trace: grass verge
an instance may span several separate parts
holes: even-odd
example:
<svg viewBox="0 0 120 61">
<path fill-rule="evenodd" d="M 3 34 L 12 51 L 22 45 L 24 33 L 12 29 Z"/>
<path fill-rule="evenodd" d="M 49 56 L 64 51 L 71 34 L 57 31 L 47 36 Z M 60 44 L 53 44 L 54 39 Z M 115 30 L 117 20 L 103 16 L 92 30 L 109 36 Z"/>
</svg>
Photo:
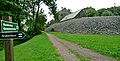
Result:
<svg viewBox="0 0 120 61">
<path fill-rule="evenodd" d="M 14 47 L 14 55 L 15 61 L 62 61 L 64 60 L 60 57 L 55 48 L 52 44 L 48 38 L 46 34 L 42 34 L 34 37 L 30 40 L 22 44 L 18 45 Z M 4 61 L 4 50 L 2 51 L 0 51 L 0 61 Z"/>
<path fill-rule="evenodd" d="M 55 32 L 52 32 L 52 34 L 53 34 L 60 38 L 73 42 L 86 48 L 88 48 L 92 50 L 100 53 L 101 54 L 108 56 L 113 57 L 119 60 L 120 60 L 120 35 L 99 35 L 85 34 L 67 34 Z"/>
</svg>

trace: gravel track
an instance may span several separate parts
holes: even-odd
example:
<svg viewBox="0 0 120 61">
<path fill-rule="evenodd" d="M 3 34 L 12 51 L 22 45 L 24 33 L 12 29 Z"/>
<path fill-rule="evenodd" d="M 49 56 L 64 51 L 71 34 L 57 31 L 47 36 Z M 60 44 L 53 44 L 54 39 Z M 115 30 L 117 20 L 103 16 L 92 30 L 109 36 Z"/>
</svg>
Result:
<svg viewBox="0 0 120 61">
<path fill-rule="evenodd" d="M 52 42 L 53 44 L 58 50 L 61 56 L 63 57 L 65 61 L 79 61 L 79 59 L 73 54 L 65 47 L 57 40 L 59 39 L 53 36 L 54 35 L 47 34 L 49 38 Z"/>
<path fill-rule="evenodd" d="M 49 38 L 52 42 L 54 45 L 58 50 L 60 54 L 64 59 L 66 61 L 79 61 L 79 59 L 76 55 L 75 57 L 75 54 L 70 52 L 69 49 L 72 50 L 73 50 L 79 54 L 83 56 L 91 58 L 90 59 L 90 61 L 117 61 L 112 58 L 108 57 L 107 57 L 92 51 L 86 48 L 84 48 L 73 43 L 66 41 L 62 39 L 57 38 L 57 37 L 50 34 L 47 34 Z"/>
</svg>

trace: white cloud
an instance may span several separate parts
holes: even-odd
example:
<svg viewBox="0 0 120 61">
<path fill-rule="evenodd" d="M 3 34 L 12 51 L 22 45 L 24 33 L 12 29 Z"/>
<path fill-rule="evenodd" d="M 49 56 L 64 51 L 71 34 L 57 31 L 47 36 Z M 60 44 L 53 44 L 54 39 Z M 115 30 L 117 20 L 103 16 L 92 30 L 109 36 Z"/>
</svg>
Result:
<svg viewBox="0 0 120 61">
<path fill-rule="evenodd" d="M 120 6 L 120 0 L 58 0 L 57 2 L 59 10 L 62 8 L 60 7 L 65 7 L 70 9 L 74 11 L 82 9 L 87 7 L 91 7 L 90 6 L 95 8 L 98 9 L 103 8 L 110 7 L 114 6 L 114 3 L 116 3 L 116 6 Z"/>
<path fill-rule="evenodd" d="M 47 22 L 48 22 L 53 19 L 53 15 L 52 17 L 48 12 L 50 12 L 48 8 L 45 4 L 42 4 L 41 7 L 42 8 L 46 11 L 43 12 L 47 15 L 47 20 L 48 18 Z"/>
</svg>

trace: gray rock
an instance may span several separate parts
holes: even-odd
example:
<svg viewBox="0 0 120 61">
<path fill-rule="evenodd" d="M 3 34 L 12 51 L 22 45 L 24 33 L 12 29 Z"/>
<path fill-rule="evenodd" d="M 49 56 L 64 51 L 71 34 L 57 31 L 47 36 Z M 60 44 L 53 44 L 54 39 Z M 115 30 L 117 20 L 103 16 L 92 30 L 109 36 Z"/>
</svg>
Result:
<svg viewBox="0 0 120 61">
<path fill-rule="evenodd" d="M 86 17 L 75 19 L 69 20 L 64 22 L 58 23 L 56 23 L 47 28 L 45 31 L 49 32 L 52 31 L 57 31 L 67 33 L 75 33 L 90 34 L 120 34 L 120 16 L 107 16 L 105 17 Z"/>
</svg>

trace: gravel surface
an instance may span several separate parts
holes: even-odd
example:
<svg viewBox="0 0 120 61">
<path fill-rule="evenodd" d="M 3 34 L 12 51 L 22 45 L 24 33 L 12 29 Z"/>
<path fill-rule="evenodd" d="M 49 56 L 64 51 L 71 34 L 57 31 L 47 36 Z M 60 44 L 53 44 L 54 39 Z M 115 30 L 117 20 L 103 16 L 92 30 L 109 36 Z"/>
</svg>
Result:
<svg viewBox="0 0 120 61">
<path fill-rule="evenodd" d="M 108 16 L 104 17 L 85 17 L 76 19 L 72 19 L 64 22 L 58 23 L 56 23 L 47 28 L 45 31 L 49 32 L 55 30 L 53 31 L 57 31 L 67 33 L 76 33 L 91 34 L 120 34 L 120 16 Z"/>
</svg>

